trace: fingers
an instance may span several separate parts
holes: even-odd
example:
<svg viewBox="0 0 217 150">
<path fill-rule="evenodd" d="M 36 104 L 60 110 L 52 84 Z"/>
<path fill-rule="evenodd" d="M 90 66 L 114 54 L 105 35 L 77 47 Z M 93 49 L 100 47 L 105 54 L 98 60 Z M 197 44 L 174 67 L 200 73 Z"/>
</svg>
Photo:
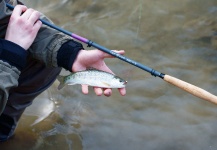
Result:
<svg viewBox="0 0 217 150">
<path fill-rule="evenodd" d="M 112 95 L 112 90 L 110 89 L 105 89 L 104 91 L 104 95 L 108 97 Z"/>
<path fill-rule="evenodd" d="M 22 21 L 27 21 L 30 25 L 34 26 L 36 23 L 36 28 L 40 27 L 40 24 L 38 20 L 39 20 L 40 14 L 39 12 L 30 8 L 29 9 L 25 6 L 21 5 L 16 5 L 12 14 L 12 18 L 16 18 L 21 17 L 22 19 Z"/>
<path fill-rule="evenodd" d="M 103 71 L 110 72 L 108 73 L 114 74 L 110 68 L 105 64 L 105 62 L 100 63 L 102 64 L 97 64 L 95 67 L 93 64 L 93 67 Z"/>
<path fill-rule="evenodd" d="M 28 20 L 34 11 L 34 10 L 30 8 L 28 9 L 24 12 L 23 13 L 21 16 L 26 20 Z"/>
<path fill-rule="evenodd" d="M 91 57 L 90 55 L 91 59 L 89 60 L 95 60 L 93 65 L 91 67 L 97 68 L 97 69 L 101 70 L 114 74 L 109 67 L 105 64 L 104 59 L 107 58 L 115 58 L 115 57 L 107 53 L 103 52 L 99 50 L 96 50 L 89 53 L 92 53 Z M 114 52 L 118 54 L 122 55 L 126 52 L 123 50 L 112 50 L 112 52 Z M 91 64 L 90 62 L 89 64 Z"/>
<path fill-rule="evenodd" d="M 30 25 L 37 25 L 38 28 L 41 23 L 41 21 L 39 21 L 40 15 L 40 13 L 39 12 L 34 10 L 30 8 L 31 9 L 27 9 L 23 14 L 22 17 L 30 23 Z"/>
<path fill-rule="evenodd" d="M 126 94 L 126 89 L 125 88 L 122 88 L 118 89 L 120 94 L 123 96 L 127 95 Z"/>
<path fill-rule="evenodd" d="M 88 95 L 88 85 L 81 85 L 82 87 L 82 93 L 86 95 L 87 93 Z"/>
<path fill-rule="evenodd" d="M 110 89 L 105 89 L 97 87 L 94 87 L 95 94 L 98 96 L 101 96 L 103 94 L 108 97 L 112 95 L 112 90 Z"/>
<path fill-rule="evenodd" d="M 95 94 L 98 96 L 101 96 L 102 94 L 102 89 L 100 88 L 94 87 Z M 86 93 L 87 95 L 89 91 L 88 90 L 88 85 L 82 85 L 82 93 L 86 95 Z"/>
<path fill-rule="evenodd" d="M 12 16 L 16 17 L 21 16 L 22 13 L 27 10 L 27 7 L 23 5 L 19 5 L 15 6 L 15 7 L 12 13 Z"/>
<path fill-rule="evenodd" d="M 35 24 L 34 27 L 33 27 L 35 32 L 36 32 L 41 28 L 42 24 L 42 22 L 38 20 Z"/>
<path fill-rule="evenodd" d="M 97 63 L 95 63 L 92 67 L 96 68 L 100 70 L 102 70 L 108 72 L 112 74 L 114 74 L 110 68 L 105 64 L 104 59 L 107 58 L 115 58 L 115 57 L 111 55 L 106 53 L 99 50 L 96 50 L 95 53 L 97 54 L 93 55 L 94 58 L 94 55 L 96 59 L 97 58 L 96 56 L 100 57 L 99 58 L 97 61 L 99 62 Z M 111 50 L 114 52 L 118 54 L 122 55 L 126 52 L 123 50 Z M 94 59 L 93 57 L 92 61 Z"/>
<path fill-rule="evenodd" d="M 99 59 L 110 58 L 115 58 L 115 56 L 113 56 L 110 54 L 104 52 L 100 50 L 93 50 L 91 53 L 90 57 L 93 57 L 93 59 L 97 59 L 95 58 Z M 120 55 L 124 55 L 125 53 L 125 51 L 123 50 L 113 50 L 110 52 L 115 54 L 116 53 Z"/>
<path fill-rule="evenodd" d="M 101 96 L 103 94 L 108 97 L 112 95 L 112 89 L 104 89 L 104 92 L 102 88 L 94 87 L 95 94 L 98 96 Z M 123 96 L 127 95 L 126 94 L 126 89 L 125 88 L 122 88 L 118 89 L 120 94 Z"/>
<path fill-rule="evenodd" d="M 101 96 L 103 93 L 102 89 L 97 87 L 94 87 L 95 94 L 98 96 Z"/>
<path fill-rule="evenodd" d="M 118 54 L 123 55 L 125 54 L 125 51 L 123 50 L 112 50 L 112 52 L 114 52 Z M 113 56 L 107 53 L 104 53 L 103 56 L 105 58 L 115 58 L 115 56 Z"/>
<path fill-rule="evenodd" d="M 26 13 L 23 13 L 22 17 L 29 21 L 29 23 L 31 23 L 33 25 L 39 20 L 40 14 L 39 12 L 34 10 L 30 8 L 31 9 L 28 9 L 24 12 Z"/>
<path fill-rule="evenodd" d="M 93 87 L 94 89 L 95 94 L 98 96 L 102 96 L 103 94 L 108 97 L 112 95 L 112 90 L 110 89 L 105 89 L 97 87 Z M 87 95 L 89 91 L 88 90 L 88 85 L 82 85 L 82 93 L 86 95 Z"/>
</svg>

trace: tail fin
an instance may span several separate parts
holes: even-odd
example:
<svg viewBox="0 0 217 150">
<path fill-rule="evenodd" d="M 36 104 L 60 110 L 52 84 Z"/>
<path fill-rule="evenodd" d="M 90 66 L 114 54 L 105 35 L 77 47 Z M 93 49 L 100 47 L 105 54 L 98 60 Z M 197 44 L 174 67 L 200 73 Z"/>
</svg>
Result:
<svg viewBox="0 0 217 150">
<path fill-rule="evenodd" d="M 60 83 L 58 87 L 58 90 L 60 90 L 65 86 L 64 81 L 64 76 L 60 76 L 60 74 L 57 78 L 57 79 Z"/>
</svg>

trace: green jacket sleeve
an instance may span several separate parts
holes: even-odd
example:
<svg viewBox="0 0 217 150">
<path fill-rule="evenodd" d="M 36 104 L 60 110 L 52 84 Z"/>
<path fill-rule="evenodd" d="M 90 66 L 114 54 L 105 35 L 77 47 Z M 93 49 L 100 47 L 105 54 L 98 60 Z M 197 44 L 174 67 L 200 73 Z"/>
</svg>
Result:
<svg viewBox="0 0 217 150">
<path fill-rule="evenodd" d="M 25 67 L 26 63 L 27 52 L 21 47 L 20 46 L 16 44 L 6 40 L 0 39 L 0 116 L 7 102 L 9 95 L 9 90 L 14 87 L 18 86 L 18 79 L 20 74 L 20 70 L 21 70 Z"/>
<path fill-rule="evenodd" d="M 57 31 L 47 26 L 43 25 L 42 24 L 42 28 L 39 31 L 36 38 L 33 43 L 29 49 L 29 50 L 33 57 L 43 62 L 48 66 L 58 67 L 57 56 L 59 50 L 63 44 L 71 40 L 72 40 L 72 38 Z M 51 22 L 50 20 L 43 15 L 42 16 L 41 18 L 47 21 Z"/>
<path fill-rule="evenodd" d="M 20 72 L 16 67 L 12 66 L 9 64 L 1 60 L 0 61 L 0 116 L 3 111 L 8 99 L 9 95 L 9 90 L 14 87 L 18 86 L 18 80 Z"/>
</svg>

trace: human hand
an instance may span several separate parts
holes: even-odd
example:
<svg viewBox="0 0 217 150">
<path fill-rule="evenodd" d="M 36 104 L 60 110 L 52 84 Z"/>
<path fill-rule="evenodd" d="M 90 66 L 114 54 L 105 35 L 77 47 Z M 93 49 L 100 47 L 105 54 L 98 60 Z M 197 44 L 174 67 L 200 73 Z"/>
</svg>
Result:
<svg viewBox="0 0 217 150">
<path fill-rule="evenodd" d="M 91 50 L 85 51 L 87 50 L 81 50 L 77 56 L 77 57 L 74 63 L 73 62 L 72 71 L 75 72 L 85 70 L 88 68 L 94 68 L 108 72 L 114 74 L 107 66 L 104 61 L 104 58 L 114 58 L 114 57 L 110 55 L 99 50 Z M 108 88 L 104 88 L 94 87 L 94 92 L 95 90 L 96 95 L 101 96 L 103 93 L 105 96 L 109 96 L 112 94 L 112 90 Z M 84 94 L 88 94 L 88 86 L 86 85 L 82 85 L 82 91 Z M 119 89 L 118 89 L 121 95 L 123 96 L 126 94 L 126 90 L 125 88 L 121 88 Z M 120 51 L 114 51 L 117 53 L 123 55 L 124 53 L 124 51 L 122 50 Z"/>
<path fill-rule="evenodd" d="M 40 20 L 39 22 L 40 13 L 39 12 L 32 9 L 27 9 L 27 7 L 22 5 L 17 5 L 14 9 L 10 18 L 10 19 L 6 33 L 5 39 L 15 43 L 19 45 L 25 49 L 26 50 L 30 47 L 34 40 L 42 24 Z"/>
</svg>

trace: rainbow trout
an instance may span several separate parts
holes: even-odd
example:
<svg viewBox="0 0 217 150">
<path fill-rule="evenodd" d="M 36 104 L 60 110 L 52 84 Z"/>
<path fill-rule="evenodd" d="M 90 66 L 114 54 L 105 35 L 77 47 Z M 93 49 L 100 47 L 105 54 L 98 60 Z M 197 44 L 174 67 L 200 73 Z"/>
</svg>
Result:
<svg viewBox="0 0 217 150">
<path fill-rule="evenodd" d="M 92 86 L 96 87 L 107 88 L 123 88 L 128 83 L 125 80 L 117 76 L 107 72 L 95 69 L 87 69 L 89 70 L 74 72 L 76 73 L 71 73 L 70 75 L 66 76 L 60 76 L 56 79 L 58 79 L 60 83 L 58 87 L 59 90 L 63 88 L 66 85 L 71 85 L 80 84 Z"/>
</svg>

